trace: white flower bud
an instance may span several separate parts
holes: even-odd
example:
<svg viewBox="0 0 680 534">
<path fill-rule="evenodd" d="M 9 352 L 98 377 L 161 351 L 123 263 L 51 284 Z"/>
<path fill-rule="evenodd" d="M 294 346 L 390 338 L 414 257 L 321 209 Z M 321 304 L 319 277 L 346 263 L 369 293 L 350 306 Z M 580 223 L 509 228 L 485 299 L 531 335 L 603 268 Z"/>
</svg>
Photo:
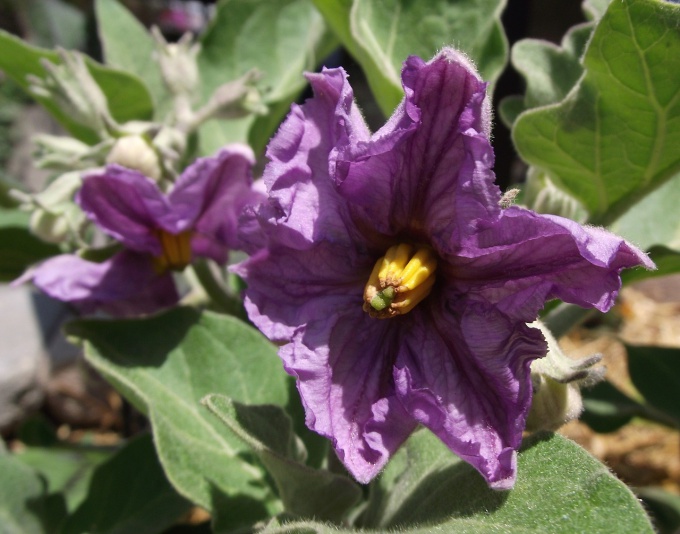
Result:
<svg viewBox="0 0 680 534">
<path fill-rule="evenodd" d="M 57 244 L 66 240 L 70 234 L 70 228 L 68 222 L 63 216 L 53 214 L 40 208 L 36 208 L 31 215 L 29 226 L 32 233 L 44 241 Z"/>
<path fill-rule="evenodd" d="M 154 149 L 143 137 L 135 135 L 120 137 L 113 146 L 106 159 L 106 163 L 111 164 L 115 163 L 128 168 L 136 170 L 156 181 L 160 179 L 162 175 L 162 171 L 158 155 Z"/>
<path fill-rule="evenodd" d="M 548 351 L 545 357 L 535 360 L 531 366 L 531 375 L 533 390 L 533 397 L 531 409 L 527 418 L 526 427 L 527 431 L 554 430 L 579 416 L 583 408 L 580 392 L 580 385 L 591 385 L 603 379 L 604 367 L 592 367 L 601 361 L 601 355 L 597 354 L 578 360 L 570 358 L 563 353 L 556 340 L 548 328 L 538 320 L 530 325 L 540 329 L 544 336 L 548 345 Z"/>
<path fill-rule="evenodd" d="M 78 231 L 86 219 L 85 215 L 75 203 L 73 197 L 82 184 L 81 172 L 71 172 L 62 175 L 56 179 L 43 191 L 34 195 L 27 196 L 22 208 L 32 211 L 29 227 L 34 234 L 47 242 L 58 243 L 65 241 Z"/>
<path fill-rule="evenodd" d="M 534 390 L 531 409 L 527 418 L 526 425 L 526 431 L 555 430 L 566 423 L 579 417 L 583 408 L 579 387 L 574 383 L 560 383 L 545 375 L 537 374 L 532 374 L 532 381 Z"/>
</svg>

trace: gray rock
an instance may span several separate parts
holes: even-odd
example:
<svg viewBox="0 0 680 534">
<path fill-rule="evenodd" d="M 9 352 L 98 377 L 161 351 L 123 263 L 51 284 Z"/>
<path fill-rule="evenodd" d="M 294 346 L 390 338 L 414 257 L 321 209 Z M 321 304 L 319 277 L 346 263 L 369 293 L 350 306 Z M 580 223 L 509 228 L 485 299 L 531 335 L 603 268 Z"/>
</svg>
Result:
<svg viewBox="0 0 680 534">
<path fill-rule="evenodd" d="M 78 352 L 77 348 L 63 343 L 59 330 L 67 311 L 62 304 L 37 294 L 27 286 L 15 288 L 0 284 L 0 389 L 0 432 L 8 430 L 41 405 L 51 368 L 50 347 L 54 347 L 54 364 L 61 365 L 73 360 Z"/>
</svg>

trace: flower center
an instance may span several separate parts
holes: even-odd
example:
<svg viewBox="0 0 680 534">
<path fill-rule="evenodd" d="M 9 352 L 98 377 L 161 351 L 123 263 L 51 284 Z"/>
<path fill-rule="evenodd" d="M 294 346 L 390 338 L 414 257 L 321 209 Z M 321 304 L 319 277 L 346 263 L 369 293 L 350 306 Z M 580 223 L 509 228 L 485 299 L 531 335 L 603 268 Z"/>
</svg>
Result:
<svg viewBox="0 0 680 534">
<path fill-rule="evenodd" d="M 163 273 L 169 270 L 182 271 L 191 261 L 191 248 L 190 243 L 192 232 L 187 230 L 175 235 L 159 228 L 156 233 L 162 248 L 162 253 L 152 259 L 157 272 Z"/>
<path fill-rule="evenodd" d="M 363 308 L 371 317 L 380 319 L 389 318 L 407 313 L 428 296 L 435 282 L 434 272 L 437 266 L 437 261 L 434 253 L 430 247 L 417 247 L 407 244 L 399 244 L 389 248 L 384 256 L 377 261 L 364 290 L 364 301 Z"/>
</svg>

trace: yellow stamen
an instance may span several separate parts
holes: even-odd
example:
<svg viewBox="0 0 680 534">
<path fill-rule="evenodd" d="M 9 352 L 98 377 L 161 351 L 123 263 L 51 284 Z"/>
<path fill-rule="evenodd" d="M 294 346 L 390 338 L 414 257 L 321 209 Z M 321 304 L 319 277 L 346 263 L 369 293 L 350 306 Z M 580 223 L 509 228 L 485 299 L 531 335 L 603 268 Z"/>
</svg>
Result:
<svg viewBox="0 0 680 534">
<path fill-rule="evenodd" d="M 162 248 L 162 254 L 153 258 L 154 266 L 157 272 L 163 273 L 169 270 L 182 271 L 191 261 L 191 247 L 190 243 L 192 234 L 189 230 L 181 232 L 178 234 L 173 234 L 159 228 L 156 233 Z"/>
<path fill-rule="evenodd" d="M 428 247 L 421 247 L 416 250 L 414 246 L 407 244 L 399 244 L 389 248 L 384 256 L 377 261 L 374 267 L 364 290 L 364 300 L 363 309 L 373 318 L 388 318 L 407 313 L 428 296 L 435 282 L 434 274 L 437 266 L 437 261 L 433 251 Z"/>
</svg>

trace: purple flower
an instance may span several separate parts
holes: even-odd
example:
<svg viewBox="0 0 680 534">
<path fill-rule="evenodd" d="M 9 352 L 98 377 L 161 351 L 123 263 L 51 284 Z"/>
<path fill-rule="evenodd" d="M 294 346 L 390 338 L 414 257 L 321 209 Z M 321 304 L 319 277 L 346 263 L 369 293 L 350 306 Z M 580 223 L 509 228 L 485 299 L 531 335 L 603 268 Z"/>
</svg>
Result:
<svg viewBox="0 0 680 534">
<path fill-rule="evenodd" d="M 405 98 L 385 126 L 372 136 L 358 111 L 343 69 L 329 69 L 308 76 L 316 95 L 300 107 L 295 105 L 269 146 L 265 180 L 269 199 L 252 212 L 244 231 L 252 256 L 234 269 L 247 280 L 246 305 L 250 318 L 266 336 L 282 345 L 279 352 L 287 372 L 296 377 L 309 428 L 330 438 L 341 461 L 359 482 L 370 481 L 419 423 L 430 429 L 454 452 L 475 467 L 495 489 L 512 488 L 516 474 L 516 453 L 532 398 L 529 363 L 547 352 L 541 332 L 528 326 L 547 300 L 555 298 L 605 311 L 611 307 L 620 286 L 619 271 L 628 266 L 654 267 L 644 254 L 615 235 L 558 217 L 540 215 L 519 207 L 499 208 L 500 193 L 494 182 L 489 103 L 483 83 L 465 57 L 447 48 L 428 63 L 411 56 L 405 63 L 402 76 Z"/>
<path fill-rule="evenodd" d="M 87 176 L 75 200 L 89 217 L 106 233 L 121 243 L 126 248 L 103 263 L 90 262 L 74 255 L 61 255 L 47 261 L 26 273 L 16 283 L 32 280 L 35 285 L 50 296 L 72 304 L 84 314 L 100 309 L 115 315 L 149 313 L 176 303 L 179 299 L 171 272 L 182 270 L 196 257 L 208 257 L 221 264 L 226 262 L 229 249 L 238 248 L 237 220 L 244 206 L 262 199 L 252 188 L 251 168 L 254 162 L 252 151 L 246 145 L 229 145 L 213 157 L 199 159 L 186 169 L 168 194 L 164 195 L 153 180 L 136 171 L 110 164 L 102 173 Z"/>
</svg>

